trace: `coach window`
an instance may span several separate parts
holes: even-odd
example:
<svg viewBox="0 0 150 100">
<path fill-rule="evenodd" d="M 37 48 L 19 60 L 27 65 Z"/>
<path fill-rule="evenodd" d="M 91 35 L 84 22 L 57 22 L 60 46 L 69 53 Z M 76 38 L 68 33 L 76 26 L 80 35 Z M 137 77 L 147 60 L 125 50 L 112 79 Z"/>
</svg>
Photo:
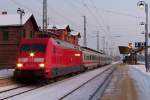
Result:
<svg viewBox="0 0 150 100">
<path fill-rule="evenodd" d="M 88 60 L 88 55 L 86 53 L 86 60 Z"/>
<path fill-rule="evenodd" d="M 87 60 L 88 60 L 89 56 L 87 54 L 86 59 Z"/>
<path fill-rule="evenodd" d="M 88 60 L 88 56 L 86 54 L 86 60 Z"/>
<path fill-rule="evenodd" d="M 88 59 L 88 55 L 86 53 L 85 58 L 87 61 Z"/>
<path fill-rule="evenodd" d="M 87 60 L 89 60 L 89 56 L 87 54 L 86 59 Z"/>
<path fill-rule="evenodd" d="M 86 54 L 84 54 L 84 58 L 86 61 Z"/>
<path fill-rule="evenodd" d="M 88 59 L 89 60 L 91 60 L 91 56 L 89 54 Z"/>
</svg>

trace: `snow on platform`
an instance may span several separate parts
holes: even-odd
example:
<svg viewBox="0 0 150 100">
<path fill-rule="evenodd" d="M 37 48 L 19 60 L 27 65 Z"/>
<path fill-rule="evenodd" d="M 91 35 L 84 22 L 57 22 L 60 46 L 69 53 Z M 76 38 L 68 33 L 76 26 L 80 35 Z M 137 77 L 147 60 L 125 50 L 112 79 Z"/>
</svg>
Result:
<svg viewBox="0 0 150 100">
<path fill-rule="evenodd" d="M 55 83 L 51 84 L 48 85 L 35 90 L 31 91 L 27 93 L 22 94 L 18 96 L 11 98 L 9 99 L 12 100 L 59 100 L 59 98 L 63 96 L 76 88 L 87 81 L 88 80 L 100 73 L 109 67 L 111 66 L 107 66 L 105 67 L 104 67 L 88 72 L 72 77 L 68 79 L 63 80 Z M 86 94 L 85 95 L 86 97 Z"/>
<path fill-rule="evenodd" d="M 1 69 L 0 72 L 0 79 L 5 78 L 9 78 L 9 77 L 13 76 L 14 69 Z"/>
<path fill-rule="evenodd" d="M 132 78 L 135 82 L 134 81 L 137 91 L 137 92 L 139 96 L 139 100 L 150 100 L 150 72 L 146 72 L 145 67 L 144 65 L 129 65 L 130 71 L 129 72 Z"/>
</svg>

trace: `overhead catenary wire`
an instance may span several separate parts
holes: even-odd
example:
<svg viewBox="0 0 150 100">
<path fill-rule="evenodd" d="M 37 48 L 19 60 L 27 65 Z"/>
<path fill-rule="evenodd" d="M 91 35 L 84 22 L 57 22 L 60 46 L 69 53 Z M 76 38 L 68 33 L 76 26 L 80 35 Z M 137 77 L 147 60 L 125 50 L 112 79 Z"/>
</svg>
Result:
<svg viewBox="0 0 150 100">
<path fill-rule="evenodd" d="M 101 11 L 106 13 L 111 13 L 111 14 L 119 15 L 119 16 L 130 17 L 130 18 L 133 18 L 136 19 L 136 25 L 138 27 L 138 22 L 137 21 L 138 21 L 138 19 L 142 19 L 143 17 L 139 17 L 139 16 L 133 14 L 130 14 L 131 13 L 119 12 L 120 11 L 108 10 L 108 9 L 102 9 L 95 6 L 94 1 L 93 0 L 89 0 L 91 2 L 91 4 L 93 4 L 93 7 L 97 13 L 98 12 Z M 101 18 L 103 22 L 103 24 L 104 26 L 102 26 L 102 27 L 106 27 L 106 25 L 103 19 Z M 126 27 L 125 25 L 121 25 L 121 26 Z M 112 25 L 109 25 L 110 27 L 112 27 Z M 137 28 L 136 28 L 136 33 L 137 33 Z M 102 28 L 99 28 L 98 30 Z M 120 25 L 118 25 L 120 27 Z M 94 26 L 91 26 L 94 27 Z M 99 27 L 99 26 L 96 26 Z M 77 1 L 77 0 L 76 0 Z M 101 17 L 101 16 L 100 16 Z M 114 26 L 114 25 L 113 25 Z M 101 27 L 101 26 L 100 26 Z M 90 27 L 91 28 L 91 27 Z"/>
<path fill-rule="evenodd" d="M 111 41 L 111 36 L 110 31 L 108 27 L 111 27 L 107 25 L 106 24 L 101 14 L 100 14 L 98 9 L 95 4 L 93 0 L 88 0 L 91 2 L 89 3 L 93 5 L 93 9 L 94 9 L 96 15 L 100 17 L 99 19 L 101 19 L 102 23 L 104 26 L 105 28 L 106 26 L 106 32 L 108 36 L 108 39 L 109 37 Z M 111 42 L 109 42 L 110 46 L 112 45 Z"/>
<path fill-rule="evenodd" d="M 91 10 L 87 4 L 83 1 L 82 2 L 83 6 L 86 7 L 91 16 L 95 17 L 92 19 L 96 19 L 95 20 L 100 27 L 101 24 L 98 18 L 97 17 L 97 13 L 93 13 L 95 12 Z M 110 38 L 111 38 L 110 34 L 108 30 L 107 26 L 106 27 L 107 30 L 106 30 L 101 27 L 100 28 L 104 33 L 102 34 L 107 33 Z M 105 25 L 105 24 L 104 23 L 104 25 Z M 106 37 L 106 36 L 105 35 L 105 37 Z M 110 45 L 111 45 L 111 44 L 110 43 Z"/>
<path fill-rule="evenodd" d="M 101 24 L 96 26 L 99 28 L 96 30 L 104 30 L 104 28 L 106 27 L 106 23 L 102 21 L 104 21 L 104 20 L 100 18 L 101 19 L 97 19 L 100 21 L 97 21 L 97 20 L 94 16 L 98 17 L 102 16 L 97 13 L 96 15 L 95 13 L 101 11 L 108 13 L 112 13 L 113 14 L 122 16 L 127 17 L 134 18 L 139 19 L 137 18 L 141 18 L 143 17 L 139 17 L 133 14 L 125 13 L 126 12 L 121 12 L 113 10 L 98 8 L 100 7 L 96 6 L 94 0 L 88 0 L 92 3 L 90 4 L 93 5 L 93 11 L 91 7 L 91 5 L 89 8 L 89 4 L 85 4 L 87 5 L 90 10 L 90 11 L 87 12 L 93 12 L 89 14 L 93 15 L 94 14 L 93 19 L 100 23 Z M 65 10 L 59 9 L 59 10 L 51 6 L 49 6 L 52 11 L 54 11 L 56 15 L 57 15 L 61 16 L 59 17 L 65 20 L 69 23 L 71 23 L 77 27 L 79 28 L 82 26 L 77 25 L 78 23 L 76 22 L 71 18 L 65 15 L 63 14 L 65 13 L 61 13 Z M 12 2 L 16 5 L 20 6 L 27 9 L 29 11 L 35 12 L 38 15 L 42 15 L 42 13 L 30 7 L 28 6 L 30 5 L 25 5 L 25 4 L 20 1 L 20 2 L 16 0 L 9 0 Z M 75 9 L 81 6 L 82 5 L 83 5 L 80 1 L 80 4 L 79 5 L 75 4 L 76 1 L 73 2 L 73 1 L 68 0 L 68 3 L 71 2 L 70 5 L 74 6 Z M 78 12 L 81 14 L 80 12 L 86 12 L 82 10 L 84 9 L 78 9 Z M 35 4 L 40 3 L 38 4 L 42 4 L 40 2 L 36 2 Z M 95 28 L 95 26 L 91 26 L 93 27 L 89 27 L 92 28 Z M 108 25 L 111 27 L 113 27 L 113 25 Z M 88 24 L 88 26 L 90 25 L 90 21 Z M 88 11 L 87 7 L 83 6 L 87 9 Z M 42 0 L 37 0 L 40 1 L 42 2 Z M 106 32 L 107 30 L 105 28 L 105 30 Z M 79 0 L 77 0 L 78 3 Z M 84 2 L 86 3 L 86 0 Z M 102 23 L 104 25 L 101 25 Z M 100 26 L 101 26 L 103 27 L 101 28 Z M 119 28 L 115 29 L 118 30 L 118 29 Z M 120 28 L 120 25 L 119 26 Z"/>
<path fill-rule="evenodd" d="M 91 16 L 93 16 L 93 18 L 95 21 L 96 22 L 100 25 L 98 26 L 101 26 L 101 23 L 100 23 L 98 18 L 97 17 L 92 11 L 87 4 L 83 1 L 82 2 L 83 6 L 86 7 Z M 104 33 L 107 33 L 106 30 L 100 27 L 102 31 L 103 29 Z"/>
<path fill-rule="evenodd" d="M 93 0 L 89 0 L 93 6 L 95 13 L 101 18 L 102 22 L 102 23 L 106 28 L 106 24 L 101 14 L 100 14 L 98 9 L 95 4 Z"/>
<path fill-rule="evenodd" d="M 49 18 L 51 16 L 50 11 L 51 10 L 52 11 L 56 14 L 62 17 L 67 21 L 69 21 L 74 24 L 77 24 L 73 21 L 71 21 L 73 20 L 65 16 L 59 12 L 61 10 L 60 8 L 58 12 L 58 10 L 57 10 L 51 6 L 49 4 L 51 3 L 48 3 L 48 8 L 49 8 L 51 9 L 47 11 L 49 12 L 48 13 Z M 37 1 L 41 1 L 37 3 L 42 4 L 42 1 L 40 0 Z M 61 12 L 62 12 L 63 11 L 61 11 Z"/>
<path fill-rule="evenodd" d="M 31 12 L 34 12 L 36 15 L 40 15 L 42 19 L 43 14 L 41 13 L 43 12 L 38 12 L 35 10 L 34 10 L 31 8 L 15 0 L 9 0 L 12 2 L 16 5 L 20 7 L 22 7 Z M 57 11 L 55 10 L 57 9 L 55 9 L 50 6 L 48 6 L 49 8 L 53 10 L 56 14 L 62 17 L 67 21 L 71 23 L 76 26 L 78 25 L 73 21 L 71 21 L 73 20 L 63 15 Z M 38 2 L 36 3 L 40 3 L 42 7 L 42 2 L 42 1 L 40 0 L 38 1 L 41 1 L 41 2 Z M 48 16 L 50 16 L 49 11 L 48 12 Z M 38 16 L 38 17 L 39 17 L 40 16 Z"/>
<path fill-rule="evenodd" d="M 75 0 L 68 0 L 67 2 L 70 6 L 74 6 L 74 8 L 80 8 L 79 5 L 74 4 L 73 1 Z M 84 13 L 79 10 L 76 9 L 77 13 L 80 13 L 81 16 L 86 15 Z M 65 1 L 67 0 L 63 0 Z"/>
<path fill-rule="evenodd" d="M 106 10 L 100 9 L 101 10 L 104 12 L 109 13 L 113 13 L 114 14 L 123 16 L 128 17 L 134 18 L 136 21 L 137 22 L 137 18 L 138 19 L 143 17 L 139 17 L 134 15 L 121 12 L 114 11 L 110 10 Z M 96 7 L 93 0 L 89 0 L 93 6 L 93 7 L 98 14 L 99 9 Z M 108 33 L 111 40 L 112 40 L 112 38 L 108 27 L 108 32 Z M 106 26 L 104 22 L 102 23 Z M 137 27 L 137 23 L 136 22 L 136 24 Z M 136 32 L 137 34 L 137 29 Z M 103 19 L 102 21 L 104 21 Z M 109 27 L 111 26 L 107 26 Z M 111 45 L 112 45 L 112 44 L 111 43 Z"/>
<path fill-rule="evenodd" d="M 132 18 L 143 18 L 143 17 L 139 17 L 134 15 L 136 15 L 128 14 L 128 13 L 124 13 L 124 12 L 118 12 L 119 11 L 107 10 L 107 9 L 101 9 L 95 6 L 95 5 L 92 5 L 95 6 L 96 11 L 100 11 L 100 10 L 104 12 L 107 12 L 107 13 L 112 13 L 112 14 L 121 15 L 122 16 L 132 17 Z M 15 5 L 20 6 L 26 8 L 26 10 L 31 11 L 39 15 L 42 15 L 42 12 L 39 12 L 40 11 L 34 10 L 23 4 L 23 3 L 21 3 L 15 0 L 9 0 L 14 3 Z M 53 8 L 49 8 L 55 11 L 58 15 L 60 15 L 61 17 L 63 17 L 64 19 L 68 20 L 68 18 L 64 18 L 65 16 L 57 12 L 56 10 L 53 9 Z M 42 3 L 42 0 L 38 0 L 38 1 L 41 1 L 41 2 L 36 2 L 35 4 L 37 4 L 37 3 L 41 4 Z M 77 7 L 79 7 L 73 3 L 71 3 L 73 5 Z M 93 2 L 91 0 L 90 1 Z M 94 4 L 94 3 L 91 3 Z M 36 0 L 37 1 L 37 0 Z M 70 1 L 69 2 L 70 2 Z M 80 11 L 79 11 L 80 12 Z M 72 21 L 71 21 L 72 22 Z M 73 23 L 74 23 L 74 22 Z M 76 26 L 77 26 L 77 25 Z"/>
<path fill-rule="evenodd" d="M 96 7 L 96 9 L 107 13 L 112 13 L 112 14 L 121 15 L 122 16 L 132 17 L 132 18 L 143 18 L 143 17 L 138 17 L 139 16 L 133 15 L 133 14 L 125 13 L 125 12 L 118 12 L 118 11 L 114 11 L 115 10 L 101 9 L 101 8 Z M 37 12 L 37 11 L 30 8 L 29 7 L 15 0 L 9 0 L 14 3 L 15 5 L 20 6 L 26 8 L 27 10 L 34 12 L 38 14 L 42 15 L 42 12 L 39 13 L 39 12 Z M 72 2 L 71 4 L 75 5 Z M 41 1 L 42 2 L 41 0 L 38 0 L 38 1 Z M 91 2 L 93 2 L 90 0 Z M 38 2 L 36 2 L 37 4 Z M 81 12 L 79 11 L 79 12 Z M 37 0 L 36 1 L 37 1 Z"/>
</svg>

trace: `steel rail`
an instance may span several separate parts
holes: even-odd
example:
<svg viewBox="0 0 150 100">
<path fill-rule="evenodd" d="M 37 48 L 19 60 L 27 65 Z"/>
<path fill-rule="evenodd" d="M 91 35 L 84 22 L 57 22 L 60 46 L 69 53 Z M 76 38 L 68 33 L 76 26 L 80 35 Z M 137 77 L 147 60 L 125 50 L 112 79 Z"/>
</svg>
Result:
<svg viewBox="0 0 150 100">
<path fill-rule="evenodd" d="M 96 78 L 104 74 L 106 73 L 104 72 L 110 71 L 111 69 L 111 71 L 115 69 L 111 67 L 113 66 L 110 67 L 108 68 L 95 76 L 90 79 L 79 86 L 68 93 L 58 99 L 61 100 L 62 100 L 76 91 L 82 87 Z M 94 94 L 90 97 L 91 99 Z M 94 92 L 97 92 L 98 88 L 97 90 Z M 105 81 L 107 79 L 103 80 Z M 108 74 L 108 76 L 109 76 L 109 75 Z M 104 81 L 103 83 L 104 84 Z M 90 100 L 90 99 L 89 98 L 89 100 Z"/>
</svg>

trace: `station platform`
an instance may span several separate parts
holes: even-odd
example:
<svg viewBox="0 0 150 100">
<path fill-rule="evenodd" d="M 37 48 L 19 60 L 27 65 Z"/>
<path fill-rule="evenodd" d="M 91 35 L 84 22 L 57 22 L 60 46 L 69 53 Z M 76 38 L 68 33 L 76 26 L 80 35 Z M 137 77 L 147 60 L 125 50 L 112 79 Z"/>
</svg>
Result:
<svg viewBox="0 0 150 100">
<path fill-rule="evenodd" d="M 116 71 L 113 73 L 113 77 L 111 81 L 105 90 L 105 91 L 101 99 L 99 100 L 138 100 L 139 97 L 138 96 L 136 88 L 134 82 L 135 82 L 132 78 L 130 74 L 130 66 L 126 64 L 119 64 Z"/>
</svg>

